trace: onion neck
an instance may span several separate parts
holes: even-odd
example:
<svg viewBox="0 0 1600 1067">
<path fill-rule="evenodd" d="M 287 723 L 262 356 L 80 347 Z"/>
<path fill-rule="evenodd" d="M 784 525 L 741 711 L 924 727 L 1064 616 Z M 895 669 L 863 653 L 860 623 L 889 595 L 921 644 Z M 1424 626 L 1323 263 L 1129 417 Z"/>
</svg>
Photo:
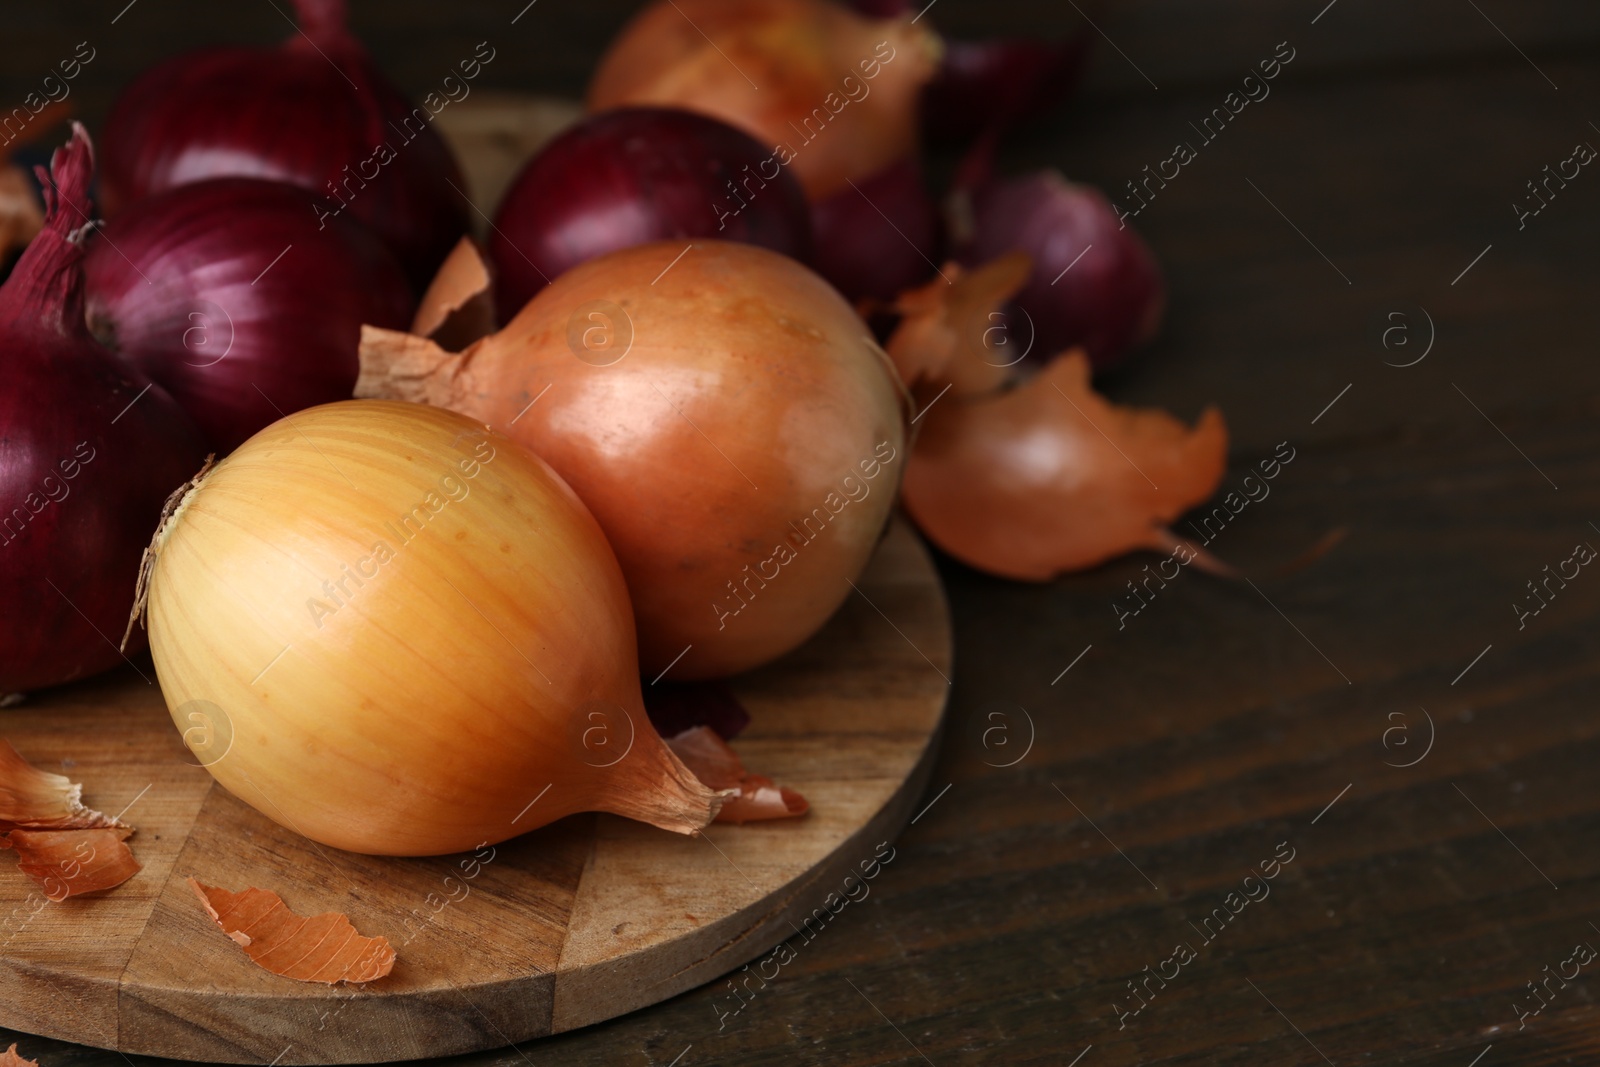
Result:
<svg viewBox="0 0 1600 1067">
<path fill-rule="evenodd" d="M 46 230 L 31 242 L 4 289 L 0 291 L 0 319 L 9 329 L 24 328 L 54 336 L 89 337 L 83 318 L 82 250 L 77 242 Z"/>
<path fill-rule="evenodd" d="M 37 168 L 46 205 L 46 217 L 43 229 L 27 247 L 0 293 L 0 322 L 10 329 L 90 340 L 84 317 L 82 243 L 92 224 L 87 190 L 93 171 L 93 154 L 88 136 L 81 125 L 74 123 L 71 140 L 54 154 L 49 170 Z"/>
<path fill-rule="evenodd" d="M 638 761 L 626 760 L 615 769 L 620 772 L 609 792 L 597 805 L 600 809 L 677 833 L 694 835 L 712 822 L 728 796 L 736 794 L 737 790 L 721 792 L 713 790 L 701 783 L 664 743 L 658 740 L 640 753 L 646 757 Z"/>
</svg>

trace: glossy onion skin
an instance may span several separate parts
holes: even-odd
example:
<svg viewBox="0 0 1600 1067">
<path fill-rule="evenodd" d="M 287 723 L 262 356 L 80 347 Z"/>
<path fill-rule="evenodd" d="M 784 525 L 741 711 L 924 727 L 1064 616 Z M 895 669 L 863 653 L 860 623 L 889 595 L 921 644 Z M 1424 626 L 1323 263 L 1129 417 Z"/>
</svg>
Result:
<svg viewBox="0 0 1600 1067">
<path fill-rule="evenodd" d="M 741 131 L 704 115 L 673 108 L 622 108 L 595 115 L 557 137 L 527 164 L 503 198 L 488 240 L 488 251 L 497 276 L 497 305 L 508 320 L 546 283 L 576 264 L 605 253 L 661 239 L 709 237 L 753 243 L 804 261 L 810 253 L 810 227 L 804 195 L 793 176 L 769 159 L 772 152 Z"/>
<path fill-rule="evenodd" d="M 548 465 L 496 432 L 441 408 L 377 401 L 350 401 L 313 408 L 266 428 L 206 475 L 165 529 L 151 579 L 148 617 L 152 654 L 169 710 L 179 731 L 207 728 L 201 759 L 221 784 L 269 817 L 321 843 L 364 854 L 441 855 L 503 840 L 578 810 L 624 810 L 627 798 L 609 796 L 603 771 L 619 777 L 642 766 L 659 769 L 664 747 L 643 714 L 626 586 L 594 518 Z M 633 735 L 628 756 L 607 769 L 586 737 L 586 706 L 605 707 L 616 748 Z M 391 550 L 384 560 L 373 551 L 380 540 Z"/>
<path fill-rule="evenodd" d="M 502 429 L 548 461 L 573 487 L 601 523 L 627 578 L 639 631 L 641 665 L 650 678 L 669 667 L 672 680 L 723 676 L 756 667 L 790 650 L 818 630 L 848 594 L 886 524 L 905 462 L 904 417 L 897 377 L 858 316 L 825 281 L 798 263 L 756 246 L 714 241 L 643 245 L 582 263 L 541 291 L 506 328 L 455 358 L 441 352 L 434 372 L 395 381 L 417 398 L 452 407 Z M 372 362 L 364 344 L 363 382 Z"/>
<path fill-rule="evenodd" d="M 123 663 L 116 644 L 126 627 L 142 553 L 156 524 L 165 498 L 197 470 L 204 457 L 199 435 L 172 399 L 137 371 L 122 365 L 92 339 L 82 324 L 81 259 L 76 233 L 91 210 L 85 195 L 91 164 L 87 137 L 79 130 L 73 143 L 56 154 L 55 179 L 62 196 L 75 205 L 61 208 L 33 241 L 0 292 L 0 361 L 4 367 L 4 388 L 0 388 L 0 688 L 0 695 L 32 690 L 84 677 Z"/>
<path fill-rule="evenodd" d="M 767 147 L 787 146 L 793 159 L 788 162 L 812 201 L 829 195 L 916 152 L 919 93 L 936 71 L 939 43 L 931 30 L 907 17 L 884 20 L 869 19 L 829 0 L 658 0 L 635 15 L 608 48 L 589 86 L 587 105 L 592 112 L 630 104 L 682 107 L 712 115 L 748 132 Z"/>
<path fill-rule="evenodd" d="M 409 322 L 414 303 L 398 260 L 369 230 L 341 216 L 317 223 L 311 194 L 293 186 L 256 179 L 217 179 L 188 185 L 136 202 L 90 239 L 85 261 L 87 317 L 91 331 L 125 360 L 167 388 L 198 425 L 214 449 L 227 453 L 272 421 L 310 406 L 349 398 L 356 378 L 361 325 L 372 324 L 398 328 Z"/>
<path fill-rule="evenodd" d="M 468 226 L 469 206 L 455 187 L 465 187 L 451 152 L 431 124 L 412 118 L 408 136 L 396 131 L 415 110 L 381 75 L 363 48 L 340 27 L 307 26 L 308 37 L 297 34 L 275 49 L 212 48 L 181 55 L 147 71 L 120 95 L 104 125 L 102 197 L 109 218 L 134 201 L 185 184 L 218 177 L 255 177 L 291 183 L 312 191 L 330 213 L 341 208 L 328 187 L 331 181 L 350 205 L 346 212 L 370 226 L 398 255 L 418 293 Z M 371 162 L 378 145 L 391 144 L 396 158 L 380 166 Z"/>
</svg>

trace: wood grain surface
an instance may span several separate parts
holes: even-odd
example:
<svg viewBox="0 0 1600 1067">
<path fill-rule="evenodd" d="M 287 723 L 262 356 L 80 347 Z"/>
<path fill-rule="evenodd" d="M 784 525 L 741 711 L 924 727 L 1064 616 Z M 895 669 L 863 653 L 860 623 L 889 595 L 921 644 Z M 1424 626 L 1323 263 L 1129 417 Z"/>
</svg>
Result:
<svg viewBox="0 0 1600 1067">
<path fill-rule="evenodd" d="M 1282 40 L 1296 48 L 1294 63 L 1134 221 L 1166 268 L 1172 301 L 1160 340 L 1103 385 L 1114 398 L 1193 413 L 1217 401 L 1233 428 L 1231 486 L 1285 440 L 1297 457 L 1210 547 L 1249 572 L 1255 588 L 1184 575 L 1120 631 L 1112 605 L 1151 558 L 1134 558 L 1039 587 L 1007 583 L 940 561 L 953 612 L 958 667 L 946 735 L 919 817 L 862 906 L 850 908 L 737 1017 L 719 1026 L 724 987 L 705 987 L 597 1027 L 455 1061 L 463 1066 L 877 1064 L 1218 1067 L 1286 1063 L 1504 1067 L 1600 1063 L 1600 981 L 1588 967 L 1532 1017 L 1530 989 L 1600 926 L 1600 577 L 1586 571 L 1521 630 L 1511 603 L 1582 539 L 1600 546 L 1600 362 L 1600 175 L 1585 172 L 1521 230 L 1511 204 L 1581 139 L 1600 147 L 1600 7 L 1577 0 L 1132 0 L 1089 11 L 1103 34 L 1082 96 L 1009 142 L 1006 169 L 1053 166 L 1114 192 L 1155 162 Z M 387 68 L 416 93 L 484 38 L 502 49 L 483 84 L 503 90 L 575 94 L 632 0 L 567 3 L 495 0 L 356 2 L 355 19 Z M 91 120 L 129 76 L 152 60 L 213 39 L 271 41 L 284 31 L 271 6 L 142 1 L 111 28 L 125 1 L 67 0 L 11 15 L 0 43 L 0 89 L 16 98 L 89 34 L 105 47 L 80 84 Z M 926 17 L 950 33 L 1064 35 L 1083 25 L 1072 5 L 1024 0 L 941 0 Z M 1284 841 L 1294 860 L 1209 943 L 1195 930 Z M 114 1067 L 119 1056 L 16 1035 L 24 1051 L 56 1067 Z M 1127 983 L 1161 968 L 1181 940 L 1197 952 L 1136 1017 Z M 1348 536 L 1313 566 L 1282 574 L 1279 567 L 1332 529 Z"/>
<path fill-rule="evenodd" d="M 804 793 L 812 807 L 803 819 L 713 828 L 693 839 L 607 815 L 579 815 L 476 854 L 412 860 L 362 856 L 322 847 L 273 822 L 220 787 L 183 746 L 145 664 L 0 713 L 0 734 L 38 765 L 84 780 L 87 800 L 139 827 L 132 843 L 144 868 L 133 880 L 102 896 L 50 903 L 38 887 L 0 859 L 0 1023 L 25 1031 L 141 1054 L 238 1063 L 366 1063 L 477 1051 L 584 1026 L 655 1003 L 732 971 L 800 932 L 810 941 L 824 934 L 847 891 L 860 895 L 864 863 L 876 871 L 926 782 L 950 685 L 949 619 L 930 558 L 905 524 L 894 524 L 845 607 L 818 636 L 781 662 L 741 678 L 734 688 L 753 720 L 735 744 L 747 764 Z M 389 977 L 360 988 L 294 982 L 254 966 L 205 914 L 185 879 L 235 890 L 269 888 L 303 916 L 340 910 L 365 934 L 389 937 L 400 958 Z M 725 989 L 730 1014 L 743 1002 Z"/>
</svg>

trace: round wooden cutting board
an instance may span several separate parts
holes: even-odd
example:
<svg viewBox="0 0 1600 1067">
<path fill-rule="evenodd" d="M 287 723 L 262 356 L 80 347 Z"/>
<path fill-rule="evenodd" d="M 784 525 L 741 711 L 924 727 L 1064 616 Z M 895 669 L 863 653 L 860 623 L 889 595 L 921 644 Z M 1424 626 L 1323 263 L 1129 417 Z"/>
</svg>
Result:
<svg viewBox="0 0 1600 1067">
<path fill-rule="evenodd" d="M 362 856 L 323 848 L 275 824 L 219 787 L 182 744 L 156 687 L 131 669 L 0 712 L 0 733 L 33 763 L 85 783 L 85 802 L 139 828 L 130 843 L 144 868 L 132 880 L 105 894 L 52 903 L 0 851 L 0 1026 L 129 1053 L 241 1063 L 285 1064 L 382 1062 L 477 1051 L 584 1026 L 660 1001 L 740 967 L 783 941 L 905 824 L 927 781 L 949 688 L 950 634 L 946 605 L 930 558 L 910 530 L 897 520 L 845 606 L 818 636 L 783 661 L 732 683 L 753 721 L 734 744 L 749 767 L 805 794 L 812 810 L 802 819 L 739 826 L 715 823 L 703 837 L 683 837 L 611 816 L 577 815 L 499 846 L 474 877 L 462 882 L 461 856 L 410 860 Z M 252 886 L 275 891 L 299 915 L 343 911 L 363 934 L 387 936 L 400 956 L 391 976 L 362 988 L 301 983 L 260 970 L 203 912 L 184 876 L 236 891 Z"/>
</svg>

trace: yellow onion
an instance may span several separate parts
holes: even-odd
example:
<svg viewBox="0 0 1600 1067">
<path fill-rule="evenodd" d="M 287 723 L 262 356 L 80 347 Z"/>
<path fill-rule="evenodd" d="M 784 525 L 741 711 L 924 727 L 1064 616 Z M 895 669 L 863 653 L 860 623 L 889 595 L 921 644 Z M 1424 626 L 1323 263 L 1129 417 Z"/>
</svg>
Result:
<svg viewBox="0 0 1600 1067">
<path fill-rule="evenodd" d="M 796 647 L 822 625 L 851 591 L 887 521 L 904 467 L 905 421 L 897 376 L 865 324 L 826 282 L 793 260 L 754 245 L 703 240 L 646 244 L 591 259 L 561 274 L 499 331 L 454 354 L 423 338 L 367 327 L 363 333 L 357 395 L 443 405 L 501 429 L 550 463 L 591 509 L 617 554 L 633 599 L 643 665 L 652 678 L 670 667 L 674 680 L 723 676 L 756 666 Z"/>
<path fill-rule="evenodd" d="M 589 86 L 587 105 L 591 112 L 624 106 L 676 107 L 704 113 L 745 131 L 773 150 L 770 163 L 734 176 L 729 190 L 738 198 L 767 195 L 758 191 L 783 167 L 790 167 L 813 202 L 844 189 L 912 155 L 917 146 L 918 102 L 923 86 L 935 76 L 942 46 L 935 33 L 908 14 L 894 19 L 870 19 L 830 0 L 658 0 L 634 16 L 608 48 Z"/>
<path fill-rule="evenodd" d="M 631 612 L 621 571 L 593 516 L 550 467 L 498 433 L 449 411 L 402 403 L 347 401 L 305 410 L 265 428 L 187 488 L 154 539 L 143 583 L 153 659 L 168 707 L 189 748 L 225 788 L 270 818 L 325 845 L 371 854 L 432 856 L 497 842 L 577 811 L 608 811 L 688 833 L 711 821 L 722 798 L 697 782 L 654 733 L 642 707 Z"/>
</svg>

